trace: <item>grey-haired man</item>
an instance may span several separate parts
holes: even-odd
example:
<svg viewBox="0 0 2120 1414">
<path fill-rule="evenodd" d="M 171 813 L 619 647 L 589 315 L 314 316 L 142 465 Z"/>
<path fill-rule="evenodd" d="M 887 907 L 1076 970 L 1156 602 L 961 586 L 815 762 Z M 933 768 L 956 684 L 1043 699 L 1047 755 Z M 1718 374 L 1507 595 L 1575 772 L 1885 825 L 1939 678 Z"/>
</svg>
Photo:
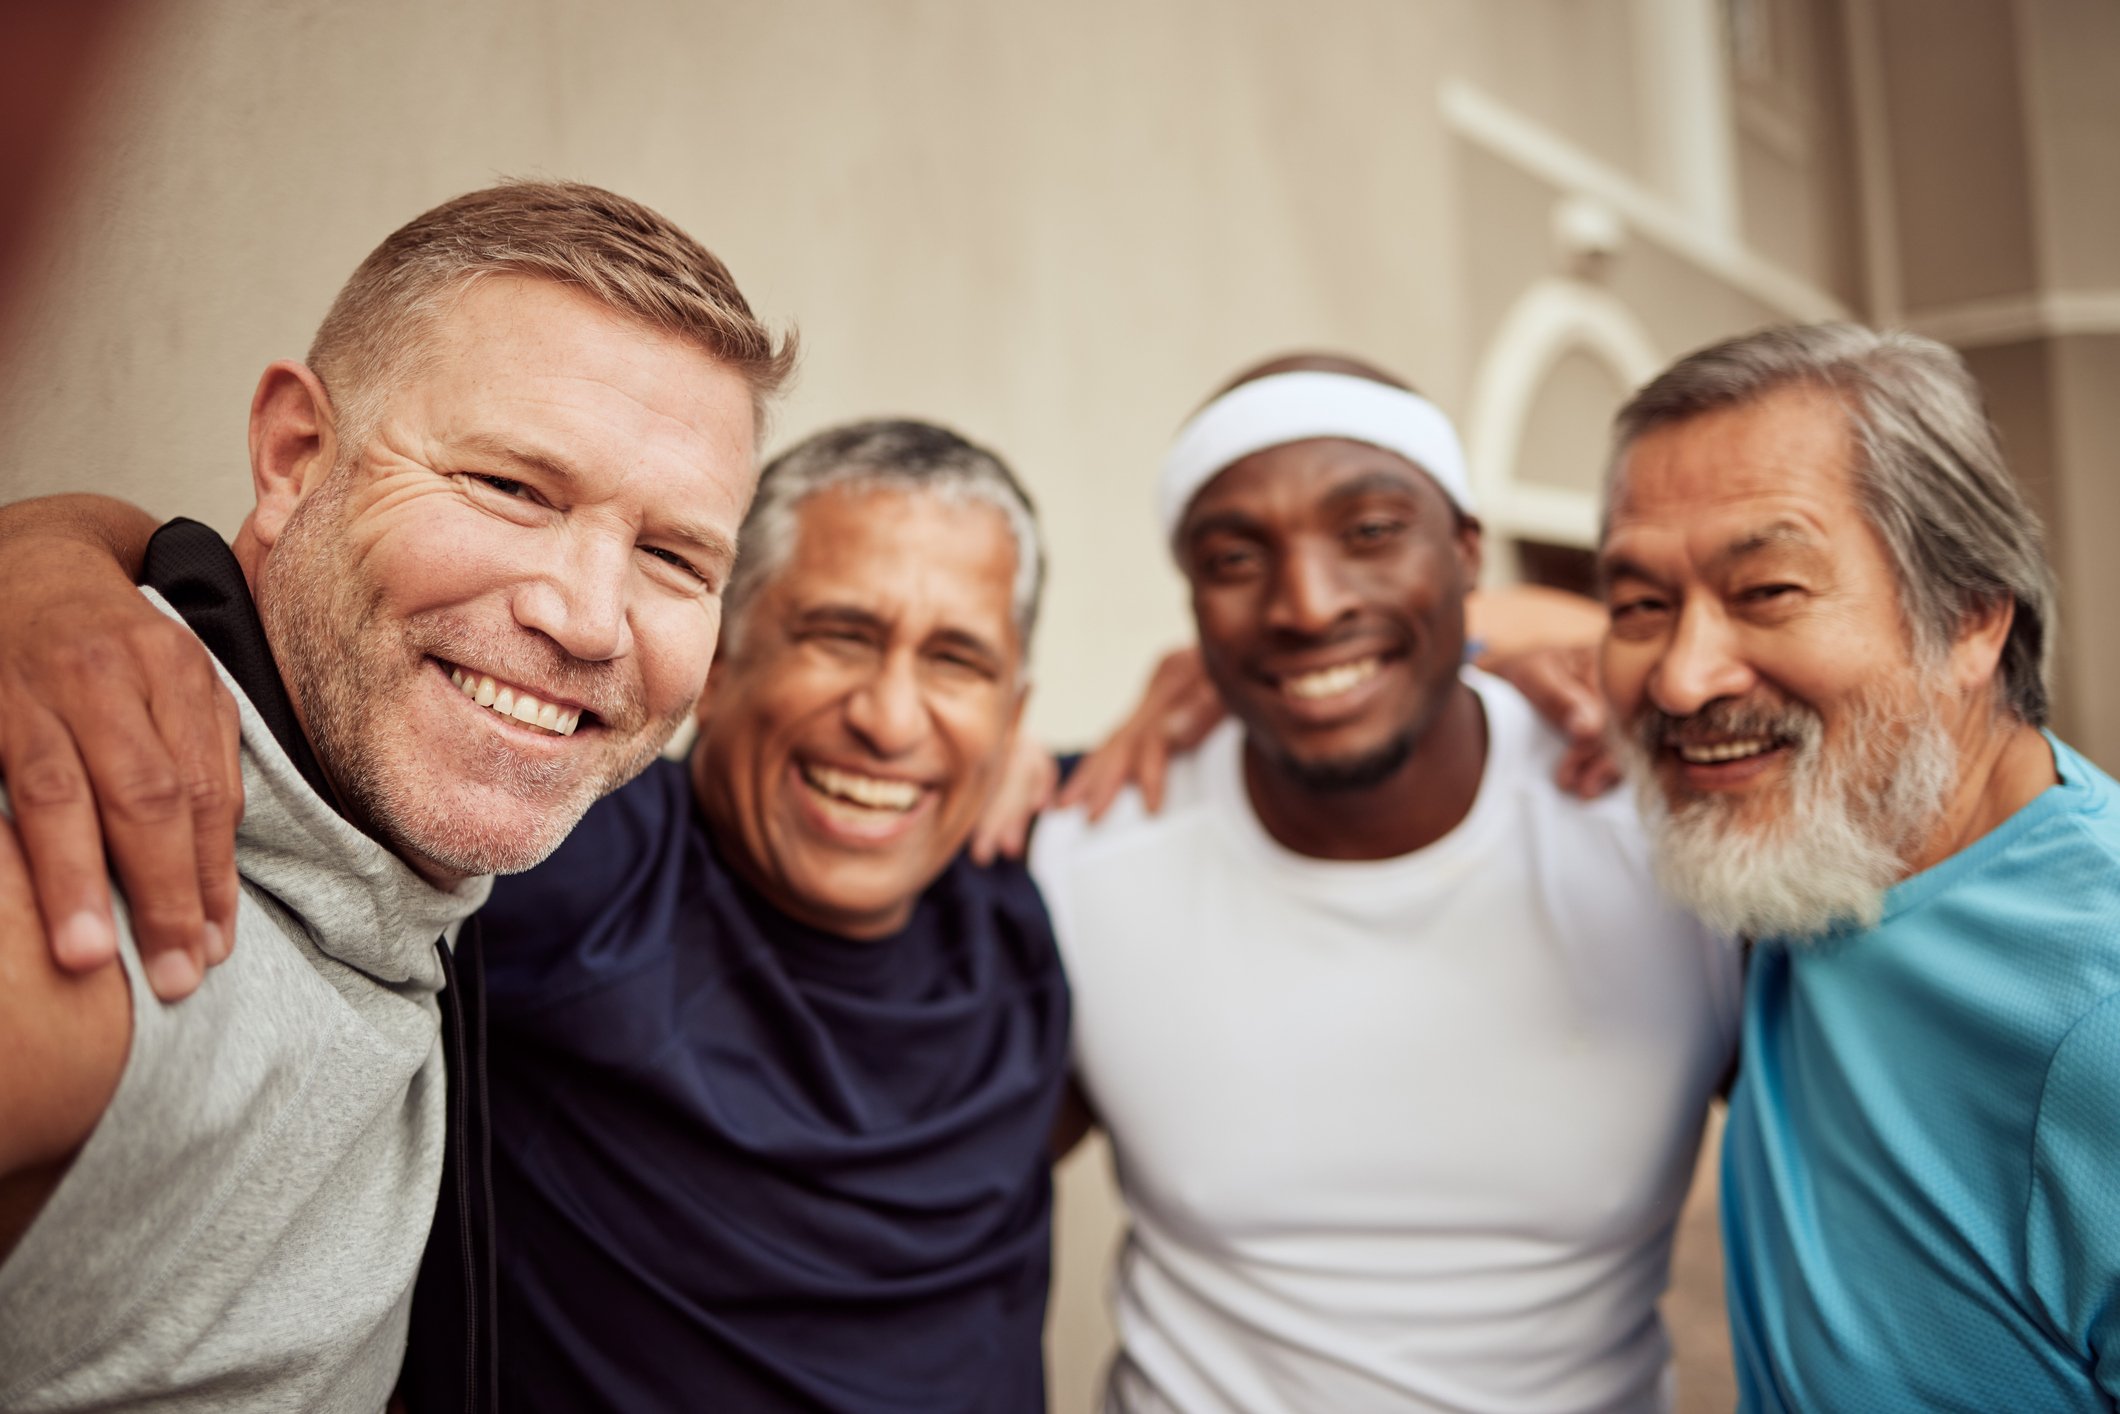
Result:
<svg viewBox="0 0 2120 1414">
<path fill-rule="evenodd" d="M 2120 809 L 2120 788 L 2044 729 L 2055 595 L 2036 522 L 2010 476 L 1970 375 L 1955 353 L 1928 340 L 1842 325 L 1762 331 L 1682 358 L 1623 409 L 1600 560 L 1612 619 L 1603 664 L 1668 888 L 1714 925 L 1757 940 L 1747 988 L 1743 1068 L 1730 1113 L 1724 1174 L 1724 1226 L 1735 1347 L 1743 1406 L 1757 1410 L 2102 1409 L 2120 1396 Z"/>
</svg>

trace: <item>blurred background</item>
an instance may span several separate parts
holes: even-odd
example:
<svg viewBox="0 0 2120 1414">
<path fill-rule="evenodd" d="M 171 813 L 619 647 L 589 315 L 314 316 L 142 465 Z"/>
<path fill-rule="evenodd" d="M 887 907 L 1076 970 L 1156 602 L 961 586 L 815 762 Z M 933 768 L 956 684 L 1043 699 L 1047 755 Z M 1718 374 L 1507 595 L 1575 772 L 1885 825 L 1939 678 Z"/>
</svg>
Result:
<svg viewBox="0 0 2120 1414">
<path fill-rule="evenodd" d="M 2109 770 L 2120 770 L 2120 643 L 2097 607 L 2120 599 L 2120 472 L 2120 2 L 2075 0 L 1021 0 L 163 0 L 105 7 L 7 0 L 0 64 L 6 210 L 32 205 L 0 319 L 0 497 L 96 488 L 233 532 L 249 503 L 243 426 L 254 378 L 271 359 L 300 355 L 338 285 L 381 236 L 428 205 L 501 176 L 554 175 L 601 183 L 664 210 L 727 259 L 757 310 L 804 333 L 804 372 L 775 423 L 775 445 L 841 418 L 899 412 L 949 422 L 1007 455 L 1038 498 L 1054 563 L 1030 721 L 1049 742 L 1084 743 L 1113 721 L 1159 651 L 1184 636 L 1184 602 L 1149 513 L 1152 470 L 1175 424 L 1241 365 L 1292 346 L 1351 350 L 1415 380 L 1466 432 L 1495 578 L 1584 585 L 1608 417 L 1633 386 L 1692 346 L 1766 322 L 1844 317 L 1914 328 L 1960 347 L 1984 383 L 2015 467 L 2046 516 L 2063 587 L 2058 728 Z M 1088 1411 L 1110 1343 L 1101 1287 L 1119 1221 L 1105 1150 L 1092 1143 L 1064 1167 L 1051 1347 L 1056 1414 Z M 1687 1408 L 1730 1407 L 1707 1164 L 1669 1298 Z"/>
</svg>

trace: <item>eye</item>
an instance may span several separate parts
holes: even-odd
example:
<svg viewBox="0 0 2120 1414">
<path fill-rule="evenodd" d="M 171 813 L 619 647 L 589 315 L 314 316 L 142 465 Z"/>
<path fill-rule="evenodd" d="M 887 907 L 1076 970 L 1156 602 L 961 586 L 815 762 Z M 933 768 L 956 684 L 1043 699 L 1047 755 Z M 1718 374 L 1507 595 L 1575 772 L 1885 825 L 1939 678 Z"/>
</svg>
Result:
<svg viewBox="0 0 2120 1414">
<path fill-rule="evenodd" d="M 1667 611 L 1668 606 L 1662 599 L 1646 595 L 1613 597 L 1608 606 L 1609 619 L 1616 632 L 1640 631 L 1650 627 Z"/>
<path fill-rule="evenodd" d="M 993 667 L 983 658 L 971 653 L 945 650 L 935 654 L 934 659 L 938 664 L 952 673 L 990 680 L 996 676 Z"/>
<path fill-rule="evenodd" d="M 642 548 L 646 554 L 673 567 L 682 573 L 703 584 L 710 584 L 709 577 L 690 561 L 676 552 L 661 548 L 643 546 Z"/>
<path fill-rule="evenodd" d="M 870 653 L 874 646 L 871 636 L 857 627 L 822 625 L 804 630 L 800 636 L 801 641 L 827 654 L 849 658 Z"/>
<path fill-rule="evenodd" d="M 478 473 L 467 473 L 468 479 L 511 499 L 532 499 L 536 494 L 523 482 L 501 476 Z"/>
<path fill-rule="evenodd" d="M 1395 518 L 1377 515 L 1363 517 L 1351 525 L 1346 532 L 1346 539 L 1358 546 L 1379 545 L 1393 540 L 1406 529 L 1406 522 Z"/>
<path fill-rule="evenodd" d="M 1221 546 L 1202 550 L 1197 557 L 1198 568 L 1204 576 L 1217 579 L 1237 578 L 1255 571 L 1259 566 L 1261 558 L 1256 549 L 1248 546 Z"/>
<path fill-rule="evenodd" d="M 1739 591 L 1737 598 L 1744 605 L 1758 607 L 1777 607 L 1791 602 L 1803 592 L 1800 585 L 1776 582 L 1748 587 Z"/>
</svg>

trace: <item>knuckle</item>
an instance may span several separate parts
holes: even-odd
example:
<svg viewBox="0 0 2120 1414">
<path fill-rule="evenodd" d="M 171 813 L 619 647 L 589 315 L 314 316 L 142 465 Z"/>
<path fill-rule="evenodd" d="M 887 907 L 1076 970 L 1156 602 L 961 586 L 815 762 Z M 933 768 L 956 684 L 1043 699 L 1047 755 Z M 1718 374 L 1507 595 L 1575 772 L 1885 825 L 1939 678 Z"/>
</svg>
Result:
<svg viewBox="0 0 2120 1414">
<path fill-rule="evenodd" d="M 90 799 L 85 775 L 72 763 L 45 754 L 13 768 L 8 784 L 17 808 L 37 810 L 59 809 L 83 804 Z"/>
<path fill-rule="evenodd" d="M 52 650 L 54 668 L 66 676 L 78 679 L 101 679 L 125 675 L 125 671 L 134 661 L 133 654 L 118 649 L 109 635 L 92 635 L 72 638 Z"/>
<path fill-rule="evenodd" d="M 107 805 L 120 819 L 130 823 L 161 823 L 175 818 L 189 809 L 188 796 L 184 781 L 173 769 L 138 768 L 119 778 L 108 793 Z"/>
<path fill-rule="evenodd" d="M 197 815 L 218 814 L 225 812 L 229 806 L 231 793 L 227 782 L 220 774 L 202 768 L 187 772 L 183 781 L 184 794 L 193 813 Z"/>
</svg>

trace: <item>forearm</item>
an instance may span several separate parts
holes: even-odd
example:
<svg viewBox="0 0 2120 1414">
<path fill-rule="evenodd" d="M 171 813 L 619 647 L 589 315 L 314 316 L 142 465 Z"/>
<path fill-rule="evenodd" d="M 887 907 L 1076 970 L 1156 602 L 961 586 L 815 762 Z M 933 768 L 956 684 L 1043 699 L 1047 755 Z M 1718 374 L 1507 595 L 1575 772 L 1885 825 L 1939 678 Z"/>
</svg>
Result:
<svg viewBox="0 0 2120 1414">
<path fill-rule="evenodd" d="M 159 523 L 144 510 L 112 497 L 89 493 L 67 493 L 28 500 L 0 507 L 0 556 L 11 556 L 39 543 L 49 546 L 68 545 L 100 551 L 114 560 L 129 579 L 137 580 L 143 569 L 147 545 Z"/>
</svg>

